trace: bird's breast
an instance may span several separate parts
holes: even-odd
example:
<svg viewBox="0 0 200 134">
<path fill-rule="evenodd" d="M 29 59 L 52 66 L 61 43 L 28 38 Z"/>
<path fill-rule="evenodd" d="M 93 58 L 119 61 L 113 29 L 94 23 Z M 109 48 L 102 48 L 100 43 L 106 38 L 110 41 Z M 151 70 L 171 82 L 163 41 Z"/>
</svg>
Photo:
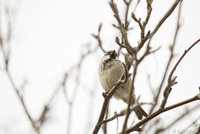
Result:
<svg viewBox="0 0 200 134">
<path fill-rule="evenodd" d="M 99 70 L 99 76 L 100 82 L 105 91 L 109 91 L 114 85 L 116 81 L 117 82 L 122 74 L 123 74 L 124 70 L 124 67 L 122 63 L 116 63 L 119 65 L 113 64 L 107 64 L 107 65 L 104 70 Z"/>
</svg>

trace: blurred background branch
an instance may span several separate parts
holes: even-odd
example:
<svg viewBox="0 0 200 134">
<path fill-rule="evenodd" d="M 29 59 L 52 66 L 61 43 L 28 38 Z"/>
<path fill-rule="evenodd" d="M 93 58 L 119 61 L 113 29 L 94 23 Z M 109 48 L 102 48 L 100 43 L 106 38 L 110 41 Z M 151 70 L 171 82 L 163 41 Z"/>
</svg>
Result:
<svg viewBox="0 0 200 134">
<path fill-rule="evenodd" d="M 199 95 L 196 88 L 199 86 L 199 48 L 199 29 L 198 9 L 199 1 L 197 0 L 192 2 L 179 0 L 171 1 L 151 1 L 132 0 L 87 1 L 36 1 L 2 0 L 0 3 L 0 106 L 1 110 L 0 133 L 40 134 L 53 133 L 67 134 L 80 133 L 90 134 L 97 124 L 98 128 L 94 133 L 99 133 L 107 134 L 115 132 L 116 130 L 122 133 L 131 133 L 134 131 L 142 131 L 138 133 L 172 133 L 173 128 L 181 127 L 179 133 L 184 133 L 190 130 L 195 133 L 199 133 L 199 118 L 198 114 L 199 106 Z M 136 119 L 131 109 L 119 101 L 111 98 L 115 88 L 107 99 L 106 93 L 102 98 L 101 93 L 103 91 L 98 82 L 97 69 L 101 58 L 105 52 L 112 49 L 118 50 L 118 59 L 123 59 L 128 68 L 132 72 L 133 82 L 133 88 L 136 89 L 136 96 L 141 96 L 138 105 L 144 106 L 145 111 L 148 111 L 148 117 L 140 121 Z M 103 100 L 106 105 L 102 106 Z M 118 87 L 123 80 L 119 82 Z M 162 92 L 164 95 L 162 101 Z M 191 42 L 194 42 L 190 47 Z M 99 122 L 96 120 L 100 118 Z"/>
</svg>

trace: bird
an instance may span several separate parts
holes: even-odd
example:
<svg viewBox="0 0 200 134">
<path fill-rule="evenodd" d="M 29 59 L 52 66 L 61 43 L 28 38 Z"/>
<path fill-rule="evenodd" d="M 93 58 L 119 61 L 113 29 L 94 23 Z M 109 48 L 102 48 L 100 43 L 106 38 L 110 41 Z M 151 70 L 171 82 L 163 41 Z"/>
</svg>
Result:
<svg viewBox="0 0 200 134">
<path fill-rule="evenodd" d="M 117 54 L 115 50 L 111 50 L 111 51 L 106 52 L 102 58 L 100 63 L 99 65 L 98 72 L 100 83 L 104 90 L 108 93 L 119 79 L 120 79 L 121 75 L 125 72 L 125 69 L 123 63 L 119 60 L 117 58 Z M 129 91 L 132 86 L 132 78 L 130 77 L 129 76 L 126 82 L 126 83 L 121 84 L 121 86 L 117 89 L 113 95 L 113 97 L 117 99 L 117 100 L 121 100 L 127 103 L 129 94 Z M 135 112 L 137 118 L 140 120 L 144 117 L 143 116 L 147 117 L 148 116 L 146 112 L 144 111 L 140 105 L 136 105 L 133 111 Z M 132 95 L 131 105 L 132 107 L 135 103 L 136 104 L 136 99 L 134 91 L 133 91 Z"/>
</svg>

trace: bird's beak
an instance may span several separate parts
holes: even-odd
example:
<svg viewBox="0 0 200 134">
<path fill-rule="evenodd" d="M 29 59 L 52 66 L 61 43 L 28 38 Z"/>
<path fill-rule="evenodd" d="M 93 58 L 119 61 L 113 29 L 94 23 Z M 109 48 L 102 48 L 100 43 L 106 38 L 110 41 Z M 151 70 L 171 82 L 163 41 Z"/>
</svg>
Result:
<svg viewBox="0 0 200 134">
<path fill-rule="evenodd" d="M 115 50 L 111 51 L 113 53 L 111 54 L 115 56 L 113 57 L 117 57 L 117 54 Z"/>
</svg>

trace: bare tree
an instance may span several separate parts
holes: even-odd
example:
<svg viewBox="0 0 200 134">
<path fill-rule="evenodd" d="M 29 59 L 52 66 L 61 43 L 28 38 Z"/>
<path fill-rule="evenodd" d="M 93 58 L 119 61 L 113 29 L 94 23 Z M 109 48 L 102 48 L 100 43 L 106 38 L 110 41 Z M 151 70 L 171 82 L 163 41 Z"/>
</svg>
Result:
<svg viewBox="0 0 200 134">
<path fill-rule="evenodd" d="M 199 121 L 200 117 L 199 114 L 196 119 L 192 120 L 186 128 L 179 130 L 171 130 L 170 128 L 174 126 L 179 122 L 184 120 L 184 118 L 190 115 L 195 111 L 199 110 L 199 104 L 195 105 L 191 108 L 186 107 L 192 103 L 192 102 L 200 100 L 199 92 L 190 97 L 170 105 L 166 105 L 173 90 L 173 86 L 178 84 L 177 77 L 174 72 L 178 70 L 181 62 L 194 47 L 199 44 L 200 38 L 193 41 L 188 48 L 179 55 L 175 54 L 175 47 L 178 43 L 178 36 L 180 32 L 181 22 L 182 0 L 175 0 L 167 12 L 162 17 L 153 30 L 147 30 L 153 12 L 153 8 L 152 6 L 153 0 L 146 0 L 146 15 L 144 21 L 135 13 L 141 1 L 137 0 L 134 4 L 132 0 L 122 0 L 126 8 L 124 10 L 120 10 L 120 4 L 116 1 L 110 0 L 109 4 L 113 14 L 115 21 L 112 27 L 117 30 L 120 34 L 115 37 L 115 42 L 118 49 L 118 55 L 125 58 L 125 72 L 108 93 L 104 93 L 102 94 L 104 101 L 98 114 L 99 114 L 98 120 L 96 120 L 95 124 L 91 124 L 90 115 L 92 112 L 94 100 L 96 89 L 96 81 L 92 89 L 85 87 L 81 83 L 81 76 L 85 70 L 82 70 L 84 64 L 89 57 L 96 56 L 99 50 L 104 53 L 107 51 L 102 40 L 103 23 L 100 23 L 96 34 L 92 34 L 98 44 L 92 45 L 91 43 L 87 43 L 81 47 L 82 52 L 78 52 L 79 60 L 68 70 L 64 72 L 61 79 L 58 83 L 56 88 L 52 92 L 39 115 L 36 120 L 31 113 L 28 108 L 29 107 L 25 101 L 24 88 L 30 80 L 24 79 L 21 84 L 16 83 L 10 68 L 12 60 L 11 53 L 11 44 L 13 32 L 13 20 L 14 14 L 17 9 L 15 6 L 13 7 L 6 6 L 0 9 L 0 47 L 1 53 L 0 57 L 3 61 L 0 65 L 0 71 L 4 72 L 23 109 L 25 114 L 35 133 L 40 134 L 45 123 L 51 123 L 49 115 L 54 108 L 53 101 L 60 92 L 66 104 L 62 106 L 68 109 L 66 115 L 67 116 L 65 125 L 67 134 L 72 134 L 73 122 L 80 123 L 75 117 L 82 114 L 82 111 L 75 111 L 74 108 L 78 99 L 77 97 L 80 87 L 83 87 L 89 96 L 90 102 L 89 107 L 85 108 L 87 112 L 87 118 L 84 122 L 87 131 L 85 133 L 91 132 L 91 128 L 93 134 L 98 134 L 101 128 L 102 128 L 104 134 L 107 134 L 109 129 L 108 123 L 112 122 L 120 118 L 124 118 L 123 122 L 120 122 L 121 126 L 117 124 L 117 130 L 119 127 L 120 134 L 126 134 L 134 132 L 143 133 L 152 132 L 156 134 L 168 131 L 168 133 L 183 133 L 187 132 L 189 128 L 194 127 L 192 133 L 200 133 Z M 127 120 L 131 119 L 130 115 L 135 107 L 130 107 L 133 89 L 137 90 L 136 81 L 139 74 L 140 65 L 150 56 L 160 51 L 161 46 L 156 48 L 152 45 L 153 39 L 157 40 L 156 35 L 163 25 L 171 15 L 175 11 L 177 14 L 176 26 L 174 34 L 173 41 L 169 46 L 170 53 L 160 81 L 156 83 L 156 88 L 152 86 L 151 80 L 151 76 L 147 74 L 147 82 L 152 94 L 149 95 L 152 101 L 148 102 L 140 102 L 140 95 L 137 99 L 137 106 L 140 105 L 149 106 L 148 112 L 148 116 L 142 120 L 138 121 L 134 121 L 130 126 Z M 113 114 L 109 113 L 109 103 L 112 96 L 121 84 L 125 83 L 129 76 L 132 77 L 132 87 L 129 93 L 127 108 Z M 166 119 L 159 116 L 163 113 L 170 113 L 174 109 L 178 109 L 182 106 L 186 106 L 181 115 L 174 118 L 168 124 L 163 126 L 162 124 Z M 130 32 L 135 30 L 134 29 L 131 24 L 136 23 L 140 31 L 138 44 L 131 44 Z M 131 63 L 127 60 L 127 53 L 133 59 Z M 75 86 L 72 88 L 69 78 L 73 81 Z M 6 32 L 3 33 L 2 26 L 4 26 Z M 196 57 L 198 61 L 200 57 Z M 130 66 L 127 70 L 126 66 Z M 6 25 L 2 24 L 3 21 Z M 120 55 L 125 52 L 126 54 Z"/>
<path fill-rule="evenodd" d="M 117 4 L 112 0 L 109 3 L 112 10 L 114 14 L 114 17 L 118 23 L 117 26 L 113 24 L 113 26 L 119 30 L 121 34 L 121 42 L 117 35 L 115 41 L 119 46 L 119 52 L 123 48 L 134 58 L 134 62 L 133 60 L 134 67 L 132 75 L 133 82 L 132 89 L 129 93 L 129 102 L 127 108 L 127 110 L 120 113 L 119 114 L 115 113 L 112 117 L 108 119 L 104 119 L 105 114 L 108 106 L 108 103 L 111 97 L 121 84 L 124 83 L 123 77 L 120 78 L 117 83 L 109 92 L 106 96 L 104 94 L 104 102 L 100 113 L 99 118 L 93 131 L 93 134 L 97 134 L 101 126 L 101 125 L 107 123 L 120 116 L 125 116 L 125 118 L 122 129 L 121 134 L 132 133 L 130 132 L 136 131 L 140 132 L 145 131 L 145 127 L 148 123 L 148 122 L 162 113 L 181 106 L 192 102 L 200 99 L 200 95 L 198 94 L 191 98 L 175 104 L 170 106 L 166 107 L 167 100 L 172 90 L 172 86 L 178 83 L 176 80 L 177 76 L 173 76 L 175 71 L 182 60 L 191 49 L 198 43 L 199 43 L 200 39 L 196 41 L 187 49 L 186 49 L 182 55 L 171 70 L 172 71 L 169 70 L 169 66 L 174 56 L 174 48 L 176 44 L 177 36 L 179 31 L 180 25 L 180 19 L 182 0 L 176 0 L 172 6 L 158 23 L 154 30 L 151 32 L 150 30 L 146 32 L 146 27 L 151 16 L 152 9 L 151 5 L 153 1 L 151 0 L 147 0 L 147 14 L 145 20 L 141 23 L 141 18 L 137 18 L 133 11 L 131 14 L 132 19 L 137 23 L 141 30 L 140 39 L 137 46 L 131 47 L 134 46 L 130 44 L 127 36 L 128 32 L 131 28 L 129 28 L 130 21 L 128 19 L 127 14 L 128 16 L 129 7 L 132 1 L 133 0 L 127 0 L 129 1 L 123 0 L 127 7 L 125 14 L 125 19 L 124 24 L 121 20 L 119 14 L 119 9 L 118 11 Z M 127 122 L 132 109 L 130 109 L 130 103 L 132 92 L 134 88 L 135 79 L 139 65 L 148 55 L 153 53 L 159 50 L 159 48 L 153 50 L 150 46 L 151 40 L 162 25 L 171 14 L 177 8 L 179 8 L 178 12 L 177 23 L 173 44 L 169 46 L 170 51 L 171 53 L 161 82 L 159 87 L 157 91 L 153 91 L 153 99 L 152 106 L 149 112 L 149 116 L 135 124 L 133 126 L 127 127 Z M 162 96 L 161 95 L 163 85 L 166 78 L 167 80 L 167 84 L 163 92 L 163 99 L 161 103 L 158 102 L 158 98 Z M 183 116 L 191 112 L 186 111 L 182 116 L 172 122 L 170 126 L 176 123 L 176 121 L 182 119 Z M 99 35 L 93 36 L 98 40 L 100 48 L 105 52 L 102 46 Z M 146 50 L 141 57 L 137 55 L 143 47 L 146 46 Z M 157 133 L 167 130 L 168 127 L 160 129 L 155 132 Z M 156 106 L 160 105 L 158 109 L 155 111 Z M 171 71 L 167 77 L 167 75 L 168 71 Z M 142 105 L 144 103 L 138 103 L 138 105 Z M 100 24 L 99 29 L 100 29 L 102 24 Z M 140 1 L 135 5 L 137 6 Z M 198 104 L 195 108 L 198 108 Z M 199 133 L 198 131 L 195 132 Z M 103 132 L 106 133 L 106 131 Z"/>
</svg>

